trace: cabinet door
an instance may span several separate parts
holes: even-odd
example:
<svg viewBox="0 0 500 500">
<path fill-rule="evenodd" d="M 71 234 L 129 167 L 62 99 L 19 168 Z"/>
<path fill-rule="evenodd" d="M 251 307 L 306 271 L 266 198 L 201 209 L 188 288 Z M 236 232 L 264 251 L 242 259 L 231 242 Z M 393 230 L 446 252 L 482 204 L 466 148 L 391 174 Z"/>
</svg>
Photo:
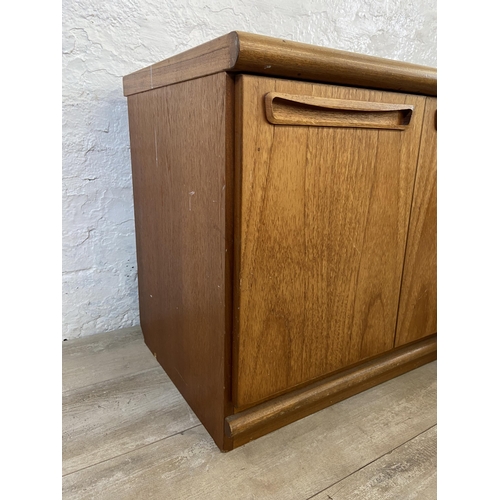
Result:
<svg viewBox="0 0 500 500">
<path fill-rule="evenodd" d="M 436 274 L 437 254 L 437 155 L 437 139 L 436 114 L 437 102 L 435 98 L 427 98 L 422 131 L 422 137 L 411 214 L 406 255 L 405 259 L 396 340 L 397 346 L 437 333 L 437 278 Z"/>
<path fill-rule="evenodd" d="M 235 298 L 236 308 L 233 349 L 233 402 L 239 410 L 393 348 L 402 271 L 425 99 L 419 96 L 241 75 L 236 79 Z M 392 111 L 391 104 L 394 108 L 414 106 L 410 122 L 404 111 Z"/>
</svg>

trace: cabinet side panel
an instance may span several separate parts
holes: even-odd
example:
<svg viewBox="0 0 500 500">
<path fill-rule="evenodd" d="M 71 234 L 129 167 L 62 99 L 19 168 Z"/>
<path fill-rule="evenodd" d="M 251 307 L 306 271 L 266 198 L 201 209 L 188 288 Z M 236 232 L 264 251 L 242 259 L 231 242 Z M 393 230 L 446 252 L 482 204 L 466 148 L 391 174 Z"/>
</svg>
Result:
<svg viewBox="0 0 500 500">
<path fill-rule="evenodd" d="M 167 373 L 220 448 L 224 447 L 223 423 L 227 412 L 229 380 L 228 337 L 231 306 L 227 285 L 230 281 L 227 256 L 232 254 L 231 238 L 226 238 L 226 230 L 231 221 L 226 209 L 232 190 L 232 181 L 226 177 L 227 162 L 231 160 L 232 140 L 226 141 L 228 109 L 228 86 L 232 83 L 225 73 L 210 76 L 131 96 L 128 100 L 137 245 L 140 315 L 145 341 Z"/>
<path fill-rule="evenodd" d="M 436 119 L 437 99 L 427 97 L 412 208 L 403 276 L 395 346 L 399 346 L 437 332 L 437 172 L 437 140 Z"/>
</svg>

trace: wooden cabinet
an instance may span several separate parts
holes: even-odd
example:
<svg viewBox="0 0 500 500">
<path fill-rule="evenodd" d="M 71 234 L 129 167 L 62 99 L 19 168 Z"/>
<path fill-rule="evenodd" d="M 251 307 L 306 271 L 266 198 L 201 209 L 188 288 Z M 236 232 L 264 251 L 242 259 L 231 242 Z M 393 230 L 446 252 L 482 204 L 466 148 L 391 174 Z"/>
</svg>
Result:
<svg viewBox="0 0 500 500">
<path fill-rule="evenodd" d="M 437 161 L 436 157 L 437 149 L 437 120 L 436 99 L 427 97 L 423 124 L 418 165 L 414 187 L 411 216 L 409 228 L 401 293 L 396 341 L 395 345 L 399 346 L 437 332 L 437 302 L 436 271 L 437 243 L 436 239 L 437 229 Z"/>
<path fill-rule="evenodd" d="M 141 324 L 145 341 L 221 449 L 228 450 L 436 358 L 436 77 L 433 69 L 253 35 L 235 32 L 123 78 L 128 100 L 135 212 Z"/>
</svg>

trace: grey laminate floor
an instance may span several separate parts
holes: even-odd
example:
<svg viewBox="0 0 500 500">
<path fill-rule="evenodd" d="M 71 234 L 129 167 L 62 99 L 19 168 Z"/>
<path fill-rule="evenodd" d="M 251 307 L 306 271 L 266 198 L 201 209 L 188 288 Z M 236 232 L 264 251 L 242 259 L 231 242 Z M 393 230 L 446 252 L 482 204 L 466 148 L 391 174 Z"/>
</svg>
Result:
<svg viewBox="0 0 500 500">
<path fill-rule="evenodd" d="M 431 363 L 319 412 L 228 453 L 221 453 L 144 344 L 138 327 L 65 342 L 63 346 L 63 499 L 202 499 L 207 500 L 242 499 L 319 500 L 436 499 L 436 363 Z"/>
</svg>

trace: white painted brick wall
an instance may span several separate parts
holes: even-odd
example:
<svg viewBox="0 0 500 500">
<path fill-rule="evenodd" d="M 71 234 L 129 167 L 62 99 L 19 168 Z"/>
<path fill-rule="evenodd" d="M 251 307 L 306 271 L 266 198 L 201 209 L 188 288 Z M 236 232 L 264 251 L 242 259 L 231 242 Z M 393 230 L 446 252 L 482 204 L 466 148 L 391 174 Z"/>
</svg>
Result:
<svg viewBox="0 0 500 500">
<path fill-rule="evenodd" d="M 63 338 L 73 338 L 139 324 L 131 175 L 126 100 L 122 93 L 122 76 L 234 30 L 246 31 L 308 43 L 432 66 L 436 66 L 436 0 L 214 0 L 210 1 L 192 0 L 63 0 Z"/>
</svg>

